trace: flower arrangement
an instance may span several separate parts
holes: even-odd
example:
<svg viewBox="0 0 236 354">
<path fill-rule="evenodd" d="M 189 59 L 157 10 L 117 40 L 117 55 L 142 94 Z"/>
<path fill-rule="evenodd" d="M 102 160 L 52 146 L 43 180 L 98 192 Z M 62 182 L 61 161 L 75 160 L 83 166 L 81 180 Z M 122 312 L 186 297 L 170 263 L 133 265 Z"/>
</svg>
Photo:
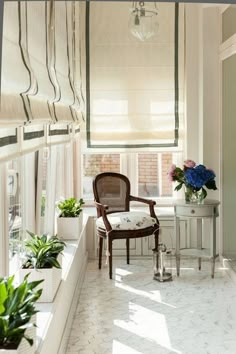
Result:
<svg viewBox="0 0 236 354">
<path fill-rule="evenodd" d="M 173 182 L 178 182 L 178 184 L 175 188 L 176 191 L 180 190 L 184 185 L 186 189 L 185 198 L 187 202 L 196 200 L 201 202 L 207 196 L 207 192 L 204 187 L 209 189 L 216 190 L 217 189 L 215 181 L 215 174 L 213 170 L 207 168 L 203 165 L 199 164 L 198 166 L 193 160 L 185 160 L 184 162 L 183 169 L 180 168 L 173 164 L 170 169 L 168 173 L 168 179 Z"/>
</svg>

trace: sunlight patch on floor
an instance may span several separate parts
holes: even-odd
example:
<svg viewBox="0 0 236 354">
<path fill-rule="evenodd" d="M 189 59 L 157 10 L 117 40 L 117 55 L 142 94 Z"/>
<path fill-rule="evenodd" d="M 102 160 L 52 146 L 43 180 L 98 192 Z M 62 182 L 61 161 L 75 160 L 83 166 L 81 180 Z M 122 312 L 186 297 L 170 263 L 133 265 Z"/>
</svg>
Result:
<svg viewBox="0 0 236 354">
<path fill-rule="evenodd" d="M 115 286 L 119 288 L 135 294 L 140 296 L 145 297 L 149 299 L 158 303 L 160 303 L 173 308 L 176 308 L 176 306 L 174 306 L 168 303 L 162 302 L 161 297 L 160 291 L 147 292 L 145 291 L 136 289 L 130 286 L 120 282 L 119 283 L 117 279 Z"/>
<path fill-rule="evenodd" d="M 119 327 L 136 335 L 159 345 L 162 347 L 173 351 L 173 353 L 181 353 L 181 352 L 172 348 L 169 336 L 168 329 L 166 322 L 165 316 L 157 312 L 131 302 L 129 302 L 129 309 L 130 319 L 129 321 L 119 320 L 114 320 L 114 325 L 119 326 Z"/>
<path fill-rule="evenodd" d="M 113 340 L 112 353 L 113 354 L 142 354 L 142 352 L 134 350 L 134 349 L 129 346 L 122 343 L 116 340 Z"/>
</svg>

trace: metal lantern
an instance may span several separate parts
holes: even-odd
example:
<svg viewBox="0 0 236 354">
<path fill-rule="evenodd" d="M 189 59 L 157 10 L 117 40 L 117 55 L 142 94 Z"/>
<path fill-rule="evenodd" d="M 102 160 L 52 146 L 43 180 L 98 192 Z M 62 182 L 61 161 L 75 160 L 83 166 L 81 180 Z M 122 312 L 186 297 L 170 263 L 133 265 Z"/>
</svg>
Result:
<svg viewBox="0 0 236 354">
<path fill-rule="evenodd" d="M 163 282 L 172 280 L 172 273 L 171 268 L 172 270 L 171 263 L 171 250 L 167 250 L 167 248 L 165 244 L 161 243 L 159 243 L 158 248 L 157 250 L 153 249 L 153 256 L 154 276 L 154 280 L 158 280 L 159 282 Z M 166 270 L 168 267 L 168 273 Z"/>
<path fill-rule="evenodd" d="M 149 4 L 151 3 L 146 3 L 142 1 L 134 1 L 133 6 L 131 10 L 129 22 L 129 27 L 131 34 L 140 40 L 143 41 L 147 40 L 156 35 L 158 31 L 159 26 L 157 17 L 158 13 L 157 11 L 156 2 Z"/>
</svg>

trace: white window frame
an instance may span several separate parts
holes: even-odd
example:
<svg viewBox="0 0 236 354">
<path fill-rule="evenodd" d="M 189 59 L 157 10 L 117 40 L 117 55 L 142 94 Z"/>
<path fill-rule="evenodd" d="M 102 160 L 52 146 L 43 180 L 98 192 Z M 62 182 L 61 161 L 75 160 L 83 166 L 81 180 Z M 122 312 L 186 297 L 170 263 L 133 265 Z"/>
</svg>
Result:
<svg viewBox="0 0 236 354">
<path fill-rule="evenodd" d="M 144 153 L 143 151 L 141 152 L 138 151 L 125 153 L 117 151 L 111 153 L 120 155 L 120 173 L 125 175 L 129 178 L 131 186 L 131 194 L 137 197 L 138 193 L 138 153 Z M 174 191 L 175 185 L 173 182 L 173 197 L 154 197 L 148 198 L 156 201 L 159 206 L 171 206 L 172 204 L 173 198 L 183 198 L 183 191 L 178 191 L 178 194 Z M 87 199 L 83 196 L 83 155 L 88 155 L 90 154 L 86 151 L 82 156 L 81 169 L 81 173 L 80 177 L 82 182 L 81 189 L 81 194 L 85 201 L 87 206 L 93 206 L 95 202 L 91 199 Z M 183 151 L 179 152 L 173 152 L 174 156 L 173 159 L 173 163 L 180 167 L 183 165 L 184 155 Z M 95 153 L 94 150 L 91 155 L 96 154 L 100 155 L 101 154 L 109 154 L 108 152 L 100 151 Z M 151 151 L 145 152 L 148 154 L 153 153 L 157 153 L 159 152 L 149 150 Z M 170 151 L 162 151 L 159 153 L 170 153 Z M 132 203 L 134 204 L 140 205 L 140 203 Z"/>
<path fill-rule="evenodd" d="M 3 276 L 7 276 L 9 273 L 9 248 L 8 221 L 8 204 L 7 181 L 7 163 L 6 162 L 2 163 L 1 162 L 0 171 L 0 226 L 0 277 Z"/>
</svg>

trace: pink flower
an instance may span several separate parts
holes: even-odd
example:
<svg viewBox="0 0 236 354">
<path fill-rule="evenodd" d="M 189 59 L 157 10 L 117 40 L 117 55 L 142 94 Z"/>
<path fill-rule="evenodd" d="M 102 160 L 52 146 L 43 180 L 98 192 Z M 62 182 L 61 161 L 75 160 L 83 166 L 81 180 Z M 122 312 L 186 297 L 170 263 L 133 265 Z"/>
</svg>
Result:
<svg viewBox="0 0 236 354">
<path fill-rule="evenodd" d="M 188 168 L 192 168 L 196 166 L 196 163 L 192 160 L 189 159 L 184 161 L 184 166 Z"/>
<path fill-rule="evenodd" d="M 171 166 L 169 171 L 168 172 L 168 180 L 171 182 L 175 181 L 174 180 L 174 178 L 176 166 L 175 164 L 171 164 L 173 165 Z"/>
</svg>

